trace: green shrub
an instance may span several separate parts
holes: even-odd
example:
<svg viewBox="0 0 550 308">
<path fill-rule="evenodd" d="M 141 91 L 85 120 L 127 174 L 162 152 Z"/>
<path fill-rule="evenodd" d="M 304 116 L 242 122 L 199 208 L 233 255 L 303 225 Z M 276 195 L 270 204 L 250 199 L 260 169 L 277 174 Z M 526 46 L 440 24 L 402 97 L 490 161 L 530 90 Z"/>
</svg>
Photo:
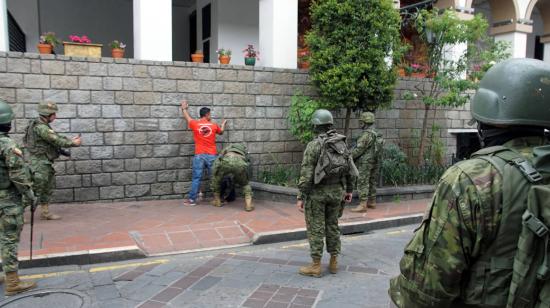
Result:
<svg viewBox="0 0 550 308">
<path fill-rule="evenodd" d="M 303 144 L 307 143 L 313 139 L 315 135 L 311 122 L 311 118 L 316 109 L 322 108 L 321 103 L 307 96 L 296 94 L 292 98 L 288 118 L 290 125 L 290 133 L 294 136 Z"/>
</svg>

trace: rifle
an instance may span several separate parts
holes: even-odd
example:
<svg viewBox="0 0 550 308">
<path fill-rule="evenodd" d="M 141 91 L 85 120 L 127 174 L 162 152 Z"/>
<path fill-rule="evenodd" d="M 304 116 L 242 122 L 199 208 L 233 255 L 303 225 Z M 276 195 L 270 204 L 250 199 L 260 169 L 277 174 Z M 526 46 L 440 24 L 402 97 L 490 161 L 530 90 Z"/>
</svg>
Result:
<svg viewBox="0 0 550 308">
<path fill-rule="evenodd" d="M 38 201 L 36 198 L 31 205 L 31 216 L 30 227 L 31 225 L 30 234 L 30 258 L 28 259 L 32 260 L 33 252 L 33 235 L 34 219 L 34 215 L 37 205 Z"/>
</svg>

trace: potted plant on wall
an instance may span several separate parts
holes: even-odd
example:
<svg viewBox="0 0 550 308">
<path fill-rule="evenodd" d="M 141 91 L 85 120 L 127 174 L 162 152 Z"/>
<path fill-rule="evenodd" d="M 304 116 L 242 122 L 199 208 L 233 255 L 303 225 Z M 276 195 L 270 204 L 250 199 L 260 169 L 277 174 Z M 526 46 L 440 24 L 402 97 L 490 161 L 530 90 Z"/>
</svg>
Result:
<svg viewBox="0 0 550 308">
<path fill-rule="evenodd" d="M 56 45 L 60 44 L 60 41 L 56 37 L 54 32 L 45 32 L 47 33 L 43 33 L 40 37 L 39 43 L 37 46 L 37 48 L 41 54 L 51 54 L 53 50 L 53 49 Z"/>
<path fill-rule="evenodd" d="M 96 57 L 101 57 L 101 52 L 102 44 L 92 44 L 91 40 L 85 35 L 80 36 L 74 35 L 69 35 L 70 42 L 63 41 L 64 47 L 65 55 L 70 56 Z"/>
<path fill-rule="evenodd" d="M 259 59 L 259 52 L 255 50 L 254 45 L 250 44 L 242 51 L 244 52 L 245 60 L 245 65 L 254 66 L 257 59 L 258 61 Z"/>
<path fill-rule="evenodd" d="M 230 62 L 232 52 L 231 49 L 227 49 L 221 48 L 216 51 L 216 52 L 218 55 L 220 64 L 229 64 Z"/>
<path fill-rule="evenodd" d="M 191 54 L 191 58 L 192 62 L 199 63 L 203 63 L 204 59 L 204 55 L 202 51 L 203 50 L 196 50 L 194 54 Z"/>
<path fill-rule="evenodd" d="M 110 43 L 110 47 L 112 48 L 111 54 L 112 52 L 112 58 L 123 58 L 124 56 L 125 49 L 126 45 L 122 42 L 117 40 L 115 40 Z"/>
</svg>

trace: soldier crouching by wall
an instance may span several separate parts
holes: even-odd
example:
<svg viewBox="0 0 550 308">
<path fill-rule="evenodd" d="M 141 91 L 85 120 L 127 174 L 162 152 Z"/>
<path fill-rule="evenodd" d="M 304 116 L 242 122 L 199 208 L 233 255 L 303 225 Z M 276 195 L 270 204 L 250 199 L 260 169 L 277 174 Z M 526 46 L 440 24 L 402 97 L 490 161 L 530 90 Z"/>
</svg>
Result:
<svg viewBox="0 0 550 308">
<path fill-rule="evenodd" d="M 36 287 L 36 283 L 29 281 L 23 282 L 19 280 L 18 271 L 18 247 L 20 240 L 20 236 L 23 226 L 23 219 L 24 207 L 29 205 L 34 206 L 36 203 L 36 198 L 31 187 L 31 179 L 29 170 L 23 159 L 23 154 L 20 148 L 8 135 L 11 128 L 11 122 L 14 116 L 11 107 L 6 103 L 0 100 L 0 243 L 2 262 L 2 267 L 6 277 L 4 285 L 6 295 L 8 296 L 23 292 L 32 288 Z"/>
<path fill-rule="evenodd" d="M 38 106 L 38 111 L 39 117 L 31 121 L 27 127 L 24 139 L 25 146 L 30 154 L 31 168 L 34 174 L 34 187 L 36 191 L 41 210 L 41 219 L 46 220 L 58 220 L 62 217 L 49 213 L 49 204 L 53 190 L 55 186 L 55 171 L 53 167 L 54 160 L 58 158 L 63 152 L 63 148 L 73 147 L 77 147 L 81 145 L 81 141 L 80 136 L 74 137 L 72 139 L 59 135 L 50 127 L 50 123 L 56 119 L 57 105 L 52 102 L 41 102 Z"/>
<path fill-rule="evenodd" d="M 223 150 L 222 151 L 213 164 L 213 177 L 210 185 L 214 195 L 213 206 L 222 207 L 222 187 L 225 181 L 225 186 L 231 186 L 235 184 L 242 186 L 243 191 L 245 198 L 245 210 L 250 211 L 254 210 L 254 206 L 252 203 L 252 190 L 249 181 L 248 170 L 249 172 L 249 162 L 247 149 L 244 144 L 236 144 L 228 147 Z M 229 196 L 234 187 L 226 187 L 225 191 L 230 191 Z"/>
</svg>

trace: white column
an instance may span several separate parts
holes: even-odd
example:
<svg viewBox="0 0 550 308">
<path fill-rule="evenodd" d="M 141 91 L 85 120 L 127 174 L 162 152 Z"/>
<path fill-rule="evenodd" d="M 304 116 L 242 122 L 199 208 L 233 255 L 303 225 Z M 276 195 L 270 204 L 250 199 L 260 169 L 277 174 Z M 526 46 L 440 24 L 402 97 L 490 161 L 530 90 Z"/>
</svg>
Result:
<svg viewBox="0 0 550 308">
<path fill-rule="evenodd" d="M 263 66 L 269 67 L 288 68 L 297 68 L 297 44 L 298 30 L 298 0 L 260 0 L 259 7 L 259 44 Z"/>
<path fill-rule="evenodd" d="M 550 63 L 550 42 L 544 44 L 544 53 L 543 58 L 544 62 Z"/>
<path fill-rule="evenodd" d="M 6 0 L 0 0 L 0 51 L 4 52 L 9 51 L 9 41 L 8 26 L 7 9 Z"/>
<path fill-rule="evenodd" d="M 512 58 L 526 58 L 527 38 L 528 33 L 520 32 L 512 32 L 508 33 L 504 33 L 495 35 L 495 41 L 508 41 L 510 44 L 509 49 L 510 47 L 510 53 Z"/>
<path fill-rule="evenodd" d="M 449 44 L 444 47 L 444 54 L 443 56 L 445 60 L 450 61 L 453 63 L 456 63 L 463 57 L 467 50 L 467 44 L 465 43 L 459 43 L 457 44 Z M 466 77 L 466 73 L 464 72 L 460 77 L 459 75 L 460 78 L 465 79 Z"/>
<path fill-rule="evenodd" d="M 133 0 L 134 47 L 134 58 L 145 60 L 168 61 L 172 61 L 172 0 Z"/>
</svg>

